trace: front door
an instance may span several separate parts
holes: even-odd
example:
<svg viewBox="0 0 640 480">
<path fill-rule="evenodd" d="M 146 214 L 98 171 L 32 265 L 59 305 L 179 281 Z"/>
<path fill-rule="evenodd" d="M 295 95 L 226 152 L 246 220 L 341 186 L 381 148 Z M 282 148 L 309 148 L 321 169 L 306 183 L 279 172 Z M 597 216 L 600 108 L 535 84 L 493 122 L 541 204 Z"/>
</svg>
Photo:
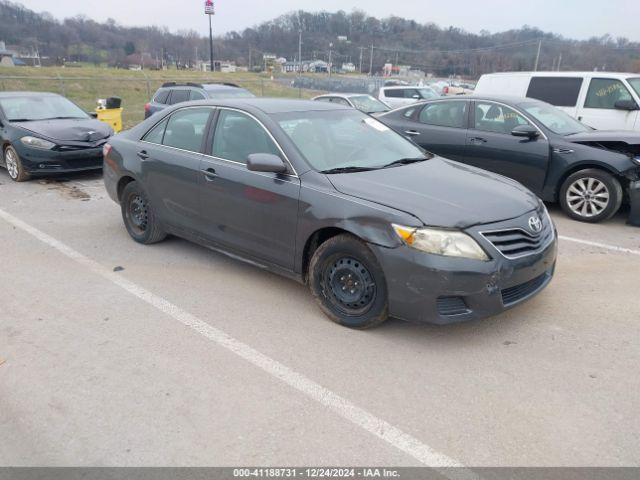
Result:
<svg viewBox="0 0 640 480">
<path fill-rule="evenodd" d="M 638 110 L 628 110 L 616 109 L 615 104 L 620 100 L 635 101 L 628 88 L 619 79 L 592 78 L 590 82 L 583 108 L 579 109 L 578 115 L 578 119 L 587 125 L 599 130 L 633 130 L 638 118 Z"/>
<path fill-rule="evenodd" d="M 513 136 L 511 132 L 518 125 L 532 125 L 524 116 L 515 110 L 502 104 L 486 101 L 475 101 L 470 130 L 467 131 L 465 163 L 500 174 L 518 181 L 538 195 L 541 195 L 548 165 L 550 153 L 548 140 L 541 133 L 537 138 L 532 139 Z"/>
<path fill-rule="evenodd" d="M 292 171 L 287 174 L 266 173 L 249 171 L 246 167 L 247 156 L 254 153 L 269 153 L 284 156 L 264 127 L 252 116 L 236 110 L 221 109 L 216 124 L 211 144 L 207 149 L 208 155 L 202 160 L 199 187 L 201 214 L 205 222 L 205 231 L 208 238 L 227 247 L 290 270 L 294 269 L 296 231 L 298 218 L 298 202 L 300 190 L 300 180 Z"/>
<path fill-rule="evenodd" d="M 152 204 L 156 206 L 157 212 L 162 222 L 178 228 L 193 231 L 198 229 L 200 211 L 198 205 L 197 186 L 207 123 L 214 110 L 210 107 L 177 109 L 169 118 L 162 121 L 146 134 L 137 153 L 141 160 L 141 170 Z"/>
</svg>

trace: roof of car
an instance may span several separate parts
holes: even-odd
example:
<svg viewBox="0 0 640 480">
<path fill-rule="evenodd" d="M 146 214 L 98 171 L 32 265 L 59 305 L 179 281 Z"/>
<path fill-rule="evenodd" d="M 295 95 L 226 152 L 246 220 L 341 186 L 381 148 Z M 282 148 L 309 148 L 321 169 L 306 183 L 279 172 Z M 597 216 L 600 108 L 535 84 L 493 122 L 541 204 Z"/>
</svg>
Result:
<svg viewBox="0 0 640 480">
<path fill-rule="evenodd" d="M 562 72 L 554 71 L 524 71 L 522 72 L 499 72 L 487 74 L 483 76 L 510 76 L 514 75 L 531 76 L 542 76 L 565 77 L 573 77 L 577 76 L 590 78 L 591 77 L 604 77 L 625 78 L 631 76 L 637 76 L 640 74 L 634 73 L 599 71 L 560 71 Z"/>
<path fill-rule="evenodd" d="M 245 109 L 254 109 L 259 110 L 266 114 L 272 114 L 294 112 L 314 111 L 337 110 L 350 110 L 348 107 L 332 103 L 307 100 L 272 98 L 259 98 L 254 98 L 221 99 L 211 100 L 203 100 L 191 103 L 206 105 L 214 105 L 218 106 Z"/>
<path fill-rule="evenodd" d="M 41 92 L 19 91 L 7 91 L 3 92 L 0 92 L 0 98 L 10 98 L 30 96 L 36 97 L 51 96 L 59 96 L 58 94 L 50 92 Z"/>
<path fill-rule="evenodd" d="M 333 97 L 348 98 L 356 96 L 368 96 L 373 98 L 370 94 L 366 93 L 330 93 L 326 94 L 323 94 L 313 98 Z"/>
<path fill-rule="evenodd" d="M 475 100 L 499 102 L 509 104 L 518 105 L 525 102 L 542 102 L 534 98 L 514 96 L 504 95 L 491 95 L 471 94 L 469 95 L 460 95 L 436 98 L 427 100 L 422 103 L 427 103 L 443 101 L 462 100 Z"/>
<path fill-rule="evenodd" d="M 202 87 L 206 90 L 232 90 L 243 89 L 242 87 L 238 86 L 223 84 L 203 84 Z"/>
</svg>

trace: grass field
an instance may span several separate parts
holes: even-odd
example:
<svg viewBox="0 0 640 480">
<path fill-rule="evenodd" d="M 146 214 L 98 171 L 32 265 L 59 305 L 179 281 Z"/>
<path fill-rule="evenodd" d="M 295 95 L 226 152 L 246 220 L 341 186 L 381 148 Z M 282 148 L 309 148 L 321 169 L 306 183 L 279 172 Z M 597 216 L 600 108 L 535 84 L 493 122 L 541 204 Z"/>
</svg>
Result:
<svg viewBox="0 0 640 480">
<path fill-rule="evenodd" d="M 95 108 L 97 99 L 112 96 L 117 96 L 123 99 L 123 121 L 126 129 L 132 126 L 144 119 L 144 105 L 162 84 L 169 81 L 190 82 L 231 82 L 246 88 L 258 96 L 302 98 L 309 98 L 318 93 L 306 90 L 300 90 L 287 86 L 285 82 L 272 81 L 268 76 L 254 73 L 235 73 L 229 74 L 171 70 L 163 71 L 133 71 L 93 67 L 71 68 L 54 67 L 38 68 L 22 67 L 18 68 L 0 67 L 0 91 L 15 91 L 19 90 L 40 91 L 48 91 L 63 94 L 88 111 Z"/>
</svg>

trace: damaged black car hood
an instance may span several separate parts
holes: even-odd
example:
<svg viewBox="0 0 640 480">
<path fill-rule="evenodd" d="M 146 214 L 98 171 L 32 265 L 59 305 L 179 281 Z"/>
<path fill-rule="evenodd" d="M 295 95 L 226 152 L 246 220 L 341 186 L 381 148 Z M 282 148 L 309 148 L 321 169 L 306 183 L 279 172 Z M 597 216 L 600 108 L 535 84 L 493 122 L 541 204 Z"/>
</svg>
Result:
<svg viewBox="0 0 640 480">
<path fill-rule="evenodd" d="M 45 138 L 58 142 L 93 142 L 110 137 L 113 131 L 109 125 L 97 120 L 88 118 L 86 119 L 59 119 L 43 120 L 24 122 L 15 122 L 14 124 L 22 129 L 33 133 Z"/>
<path fill-rule="evenodd" d="M 640 145 L 640 134 L 633 131 L 594 130 L 593 131 L 578 133 L 565 136 L 564 139 L 570 142 L 577 143 L 606 142 L 622 142 L 631 145 Z"/>
<path fill-rule="evenodd" d="M 536 196 L 520 184 L 505 177 L 439 157 L 423 162 L 390 168 L 354 173 L 327 175 L 335 188 L 342 193 L 370 201 L 412 214 L 421 220 L 425 225 L 454 228 L 465 228 L 475 225 L 496 222 L 518 217 L 539 207 L 540 203 Z"/>
</svg>

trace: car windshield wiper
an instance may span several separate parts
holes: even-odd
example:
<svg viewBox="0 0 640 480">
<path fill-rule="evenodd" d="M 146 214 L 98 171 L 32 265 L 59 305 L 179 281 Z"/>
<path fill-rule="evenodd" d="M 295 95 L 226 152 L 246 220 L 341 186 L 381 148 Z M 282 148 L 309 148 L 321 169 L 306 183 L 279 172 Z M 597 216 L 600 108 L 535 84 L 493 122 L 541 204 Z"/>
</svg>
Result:
<svg viewBox="0 0 640 480">
<path fill-rule="evenodd" d="M 388 168 L 397 166 L 401 165 L 405 165 L 415 163 L 422 162 L 428 160 L 433 157 L 425 156 L 427 157 L 406 158 L 400 159 L 383 166 L 383 167 L 380 168 Z"/>
<path fill-rule="evenodd" d="M 320 171 L 320 173 L 329 174 L 351 173 L 369 171 L 379 169 L 376 167 L 368 167 L 348 166 L 343 167 L 339 167 L 331 169 Z"/>
<path fill-rule="evenodd" d="M 68 116 L 56 116 L 58 117 L 53 117 L 41 119 L 44 120 L 48 120 L 61 119 L 59 120 L 66 119 L 86 119 L 86 117 Z"/>
<path fill-rule="evenodd" d="M 26 122 L 35 121 L 34 119 L 22 118 L 12 118 L 8 120 L 10 121 L 8 122 Z"/>
</svg>

